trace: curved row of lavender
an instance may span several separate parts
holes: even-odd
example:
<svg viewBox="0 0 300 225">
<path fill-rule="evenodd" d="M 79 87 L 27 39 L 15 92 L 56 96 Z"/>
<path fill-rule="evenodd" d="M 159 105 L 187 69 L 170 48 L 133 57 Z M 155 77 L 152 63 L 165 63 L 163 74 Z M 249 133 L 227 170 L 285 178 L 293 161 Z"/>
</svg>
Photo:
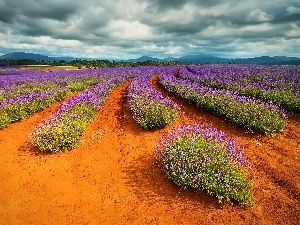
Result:
<svg viewBox="0 0 300 225">
<path fill-rule="evenodd" d="M 98 70 L 90 75 L 89 69 L 79 73 L 76 71 L 57 71 L 54 73 L 38 72 L 28 73 L 28 71 L 20 72 L 23 74 L 15 77 L 15 79 L 10 76 L 3 76 L 2 78 L 8 80 L 10 84 L 4 87 L 0 96 L 0 129 L 6 128 L 9 124 L 24 118 L 34 113 L 42 110 L 49 106 L 56 101 L 60 101 L 65 97 L 72 92 L 75 93 L 84 90 L 88 87 L 118 74 L 116 70 Z"/>
<path fill-rule="evenodd" d="M 0 130 L 6 127 L 10 124 L 17 121 L 22 119 L 34 113 L 42 110 L 48 107 L 55 102 L 63 100 L 66 96 L 68 92 L 68 88 L 53 88 L 37 93 L 35 92 L 28 94 L 12 98 L 6 99 L 0 103 Z"/>
<path fill-rule="evenodd" d="M 241 65 L 204 65 L 202 66 L 191 66 L 187 68 L 183 67 L 178 77 L 185 79 L 213 88 L 224 89 L 236 92 L 236 94 L 257 98 L 267 102 L 271 102 L 292 113 L 300 113 L 300 66 L 275 66 Z"/>
<path fill-rule="evenodd" d="M 30 82 L 33 83 L 46 83 L 49 81 L 63 82 L 64 81 L 70 79 L 78 78 L 82 78 L 92 76 L 101 76 L 105 74 L 109 73 L 109 69 L 105 68 L 100 68 L 102 69 L 87 70 L 83 69 L 84 70 L 57 70 L 49 72 L 30 70 L 18 70 L 18 73 L 14 74 L 7 73 L 9 72 L 7 71 L 3 72 L 4 74 L 0 76 L 0 88 L 2 88 L 6 89 L 13 85 L 17 84 Z"/>
<path fill-rule="evenodd" d="M 285 127 L 284 114 L 277 106 L 257 100 L 257 99 L 237 95 L 230 91 L 224 90 L 219 90 L 203 86 L 199 84 L 190 82 L 190 81 L 174 77 L 174 74 L 177 68 L 171 68 L 164 71 L 159 77 L 160 83 L 169 91 L 195 104 L 200 108 L 215 113 L 215 114 L 224 116 L 227 120 L 234 124 L 245 127 L 247 129 L 252 132 L 273 133 L 279 132 Z"/>
<path fill-rule="evenodd" d="M 97 69 L 95 70 L 75 70 L 69 71 L 65 70 L 61 70 L 50 72 L 36 71 L 20 70 L 17 75 L 6 75 L 0 76 L 0 102 L 7 98 L 11 98 L 27 94 L 34 92 L 41 92 L 53 88 L 66 87 L 70 89 L 70 91 L 75 92 L 81 91 L 85 89 L 89 86 L 94 85 L 98 83 L 104 78 L 110 76 L 111 72 L 111 69 Z"/>
<path fill-rule="evenodd" d="M 200 80 L 215 81 L 225 85 L 236 85 L 244 87 L 250 84 L 266 90 L 275 89 L 279 89 L 277 88 L 293 91 L 300 91 L 300 66 L 282 66 L 250 65 L 202 65 L 200 66 L 190 66 L 188 67 L 191 72 L 198 75 Z"/>
<path fill-rule="evenodd" d="M 235 140 L 227 136 L 222 132 L 210 126 L 196 124 L 194 125 L 183 125 L 172 129 L 168 134 L 164 135 L 161 141 L 156 147 L 156 157 L 161 168 L 166 173 L 166 177 L 178 185 L 184 188 L 191 188 L 204 190 L 209 194 L 218 198 L 219 202 L 226 202 L 231 200 L 235 200 L 243 206 L 251 206 L 253 203 L 253 198 L 250 189 L 252 183 L 242 168 L 243 165 L 249 165 L 242 152 L 243 146 L 237 146 Z"/>
<path fill-rule="evenodd" d="M 141 74 L 136 78 L 132 80 L 128 89 L 128 100 L 133 117 L 144 129 L 152 129 L 157 127 L 161 128 L 171 123 L 177 116 L 177 111 L 180 111 L 179 107 L 174 103 L 168 99 L 164 97 L 150 85 L 150 80 L 154 75 L 158 73 L 157 69 L 149 67 L 141 71 Z"/>
<path fill-rule="evenodd" d="M 51 115 L 50 118 L 38 125 L 29 135 L 29 139 L 33 145 L 37 147 L 41 151 L 45 151 L 56 152 L 62 150 L 66 150 L 74 148 L 78 144 L 80 143 L 80 137 L 83 133 L 87 125 L 93 120 L 102 104 L 113 89 L 127 80 L 136 76 L 138 72 L 135 70 L 128 70 L 124 69 L 111 69 L 111 73 L 114 71 L 120 74 L 104 81 L 88 89 L 60 105 L 56 112 Z"/>
</svg>

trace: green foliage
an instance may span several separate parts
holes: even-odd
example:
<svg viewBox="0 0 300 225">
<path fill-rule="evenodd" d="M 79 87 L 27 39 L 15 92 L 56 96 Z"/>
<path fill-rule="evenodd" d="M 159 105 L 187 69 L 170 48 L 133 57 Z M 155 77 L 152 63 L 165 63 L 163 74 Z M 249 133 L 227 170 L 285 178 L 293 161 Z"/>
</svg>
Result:
<svg viewBox="0 0 300 225">
<path fill-rule="evenodd" d="M 75 82 L 71 82 L 67 87 L 69 90 L 70 88 L 70 91 L 74 93 L 84 90 L 89 86 L 83 82 L 77 81 Z"/>
<path fill-rule="evenodd" d="M 177 113 L 175 109 L 169 106 L 164 105 L 164 104 L 157 103 L 153 103 L 149 105 L 145 105 L 139 109 L 139 110 L 134 113 L 134 117 L 139 124 L 145 129 L 161 128 L 164 127 L 169 124 L 177 117 Z"/>
<path fill-rule="evenodd" d="M 217 114 L 221 114 L 223 113 L 223 109 L 224 108 L 220 107 L 222 102 L 223 101 L 227 100 L 228 97 L 226 95 L 218 94 L 202 94 L 204 95 L 200 95 L 195 99 L 196 103 L 197 106 L 202 109 L 213 112 Z"/>
<path fill-rule="evenodd" d="M 71 92 L 75 93 L 84 90 L 90 86 L 97 84 L 101 81 L 101 79 L 94 77 L 89 77 L 87 78 L 77 79 L 77 80 L 69 82 L 67 86 L 67 88 L 69 88 Z M 107 79 L 106 77 L 105 79 Z"/>
<path fill-rule="evenodd" d="M 271 91 L 266 91 L 261 94 L 261 98 L 266 101 L 270 101 L 279 106 L 287 110 L 287 111 L 299 114 L 300 112 L 300 98 L 296 96 L 292 93 L 288 91 L 282 90 L 275 90 Z"/>
<path fill-rule="evenodd" d="M 242 125 L 251 131 L 264 133 L 268 134 L 272 134 L 283 130 L 285 126 L 285 122 L 283 118 L 276 112 L 265 107 L 265 106 L 253 103 L 253 102 L 242 104 L 229 104 L 228 107 L 224 108 L 224 114 L 229 121 L 233 123 L 241 126 Z"/>
<path fill-rule="evenodd" d="M 258 88 L 253 86 L 247 86 L 249 87 L 241 88 L 238 90 L 239 95 L 248 96 L 258 98 L 260 98 L 261 92 L 262 91 Z"/>
</svg>

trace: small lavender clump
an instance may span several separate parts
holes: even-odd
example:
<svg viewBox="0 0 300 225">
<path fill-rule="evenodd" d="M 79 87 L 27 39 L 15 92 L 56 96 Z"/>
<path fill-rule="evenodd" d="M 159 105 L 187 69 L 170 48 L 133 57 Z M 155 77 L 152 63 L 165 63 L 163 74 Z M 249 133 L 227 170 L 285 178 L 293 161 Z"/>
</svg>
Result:
<svg viewBox="0 0 300 225">
<path fill-rule="evenodd" d="M 227 137 L 224 133 L 210 126 L 201 126 L 197 124 L 193 126 L 183 125 L 175 128 L 165 135 L 156 148 L 157 159 L 162 169 L 166 173 L 166 177 L 174 182 L 183 188 L 193 188 L 203 190 L 212 196 L 216 196 L 219 202 L 228 202 L 232 200 L 236 201 L 242 206 L 251 206 L 253 203 L 253 198 L 250 191 L 251 184 L 251 180 L 247 178 L 246 173 L 242 170 L 242 166 L 249 164 L 242 153 L 243 147 L 241 146 L 238 147 L 233 139 Z"/>
</svg>

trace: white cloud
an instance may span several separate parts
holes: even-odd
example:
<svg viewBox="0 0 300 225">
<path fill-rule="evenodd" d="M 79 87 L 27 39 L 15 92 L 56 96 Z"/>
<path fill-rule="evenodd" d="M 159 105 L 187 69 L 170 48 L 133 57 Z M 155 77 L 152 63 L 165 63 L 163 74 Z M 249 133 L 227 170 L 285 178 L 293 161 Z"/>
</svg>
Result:
<svg viewBox="0 0 300 225">
<path fill-rule="evenodd" d="M 132 21 L 119 20 L 115 20 L 117 21 L 111 21 L 106 28 L 99 29 L 106 32 L 110 34 L 110 37 L 114 38 L 116 40 L 120 39 L 125 40 L 133 40 L 131 41 L 138 40 L 146 40 L 152 37 L 150 27 L 140 23 L 139 21 L 135 21 L 131 22 Z"/>
<path fill-rule="evenodd" d="M 265 12 L 259 9 L 255 9 L 251 11 L 248 16 L 246 20 L 252 22 L 267 22 L 271 20 L 272 20 L 273 17 Z"/>
<path fill-rule="evenodd" d="M 296 24 L 291 24 L 291 29 L 289 31 L 285 32 L 285 35 L 289 37 L 300 37 L 300 27 Z"/>
<path fill-rule="evenodd" d="M 298 14 L 300 13 L 300 8 L 298 8 L 294 6 L 289 6 L 287 9 L 287 11 L 289 15 Z"/>
</svg>

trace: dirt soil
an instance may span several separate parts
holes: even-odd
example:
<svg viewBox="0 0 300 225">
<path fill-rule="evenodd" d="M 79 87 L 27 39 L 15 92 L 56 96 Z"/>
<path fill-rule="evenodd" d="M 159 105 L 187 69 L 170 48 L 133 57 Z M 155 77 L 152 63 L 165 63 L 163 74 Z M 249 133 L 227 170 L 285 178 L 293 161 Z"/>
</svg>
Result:
<svg viewBox="0 0 300 225">
<path fill-rule="evenodd" d="M 82 138 L 82 144 L 73 150 L 54 154 L 40 153 L 28 143 L 27 136 L 43 118 L 48 118 L 60 103 L 56 103 L 45 110 L 19 122 L 15 123 L 0 131 L 0 224 L 6 225 L 29 224 L 132 224 L 270 224 L 300 224 L 300 165 L 299 161 L 300 141 L 300 116 L 290 116 L 287 120 L 287 126 L 283 132 L 272 137 L 248 133 L 244 130 L 233 126 L 221 118 L 200 110 L 172 95 L 168 95 L 173 100 L 181 105 L 183 112 L 176 121 L 166 128 L 149 131 L 143 130 L 132 118 L 126 97 L 127 82 L 114 90 L 104 104 L 96 118 L 88 127 Z M 254 181 L 252 191 L 256 204 L 251 208 L 243 209 L 234 204 L 219 204 L 216 199 L 201 191 L 191 190 L 182 190 L 164 177 L 163 173 L 156 166 L 154 156 L 154 147 L 163 134 L 179 123 L 204 123 L 212 125 L 237 139 L 238 144 L 245 145 L 245 151 L 252 164 L 252 174 Z M 167 95 L 155 79 L 151 81 L 156 89 Z"/>
</svg>

